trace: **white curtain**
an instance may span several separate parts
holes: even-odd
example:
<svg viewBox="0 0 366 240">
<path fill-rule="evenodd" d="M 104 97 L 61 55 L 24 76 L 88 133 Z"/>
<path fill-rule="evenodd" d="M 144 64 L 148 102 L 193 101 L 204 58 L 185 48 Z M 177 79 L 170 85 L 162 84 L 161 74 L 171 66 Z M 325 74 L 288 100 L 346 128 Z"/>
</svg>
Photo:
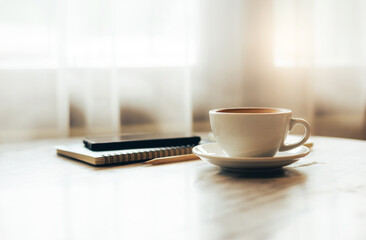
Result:
<svg viewBox="0 0 366 240">
<path fill-rule="evenodd" d="M 296 116 L 303 117 L 311 122 L 314 134 L 360 138 L 366 138 L 365 124 L 366 84 L 365 74 L 366 56 L 366 2 L 361 0 L 151 0 L 1 0 L 0 8 L 0 142 L 40 138 L 151 131 L 209 131 L 208 109 L 231 106 L 273 106 L 291 108 Z"/>
<path fill-rule="evenodd" d="M 124 1 L 110 0 L 3 0 L 0 7 L 0 31 L 2 35 L 0 39 L 0 110 L 1 122 L 0 141 L 5 142 L 12 139 L 26 139 L 63 136 L 102 134 L 125 132 L 160 131 L 188 131 L 192 129 L 191 90 L 190 68 L 195 60 L 194 51 L 196 41 L 196 12 L 198 8 L 193 1 L 149 0 Z"/>
</svg>

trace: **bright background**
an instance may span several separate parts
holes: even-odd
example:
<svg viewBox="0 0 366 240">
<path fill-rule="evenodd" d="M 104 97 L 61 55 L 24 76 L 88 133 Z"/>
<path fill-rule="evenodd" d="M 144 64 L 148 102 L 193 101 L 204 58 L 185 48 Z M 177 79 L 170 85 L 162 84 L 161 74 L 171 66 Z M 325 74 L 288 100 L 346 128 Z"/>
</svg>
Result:
<svg viewBox="0 0 366 240">
<path fill-rule="evenodd" d="M 290 108 L 296 117 L 304 117 L 312 124 L 313 134 L 366 139 L 366 1 L 358 0 L 139 0 L 1 0 L 0 8 L 0 143 L 41 138 L 152 131 L 166 132 L 177 131 L 209 131 L 208 110 L 214 108 L 240 106 L 270 106 Z"/>
</svg>

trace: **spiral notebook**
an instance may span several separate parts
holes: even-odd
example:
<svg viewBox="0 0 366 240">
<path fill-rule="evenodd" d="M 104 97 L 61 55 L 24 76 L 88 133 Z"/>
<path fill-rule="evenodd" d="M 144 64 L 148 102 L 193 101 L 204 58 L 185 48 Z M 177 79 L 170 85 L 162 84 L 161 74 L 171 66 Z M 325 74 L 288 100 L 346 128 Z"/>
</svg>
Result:
<svg viewBox="0 0 366 240">
<path fill-rule="evenodd" d="M 171 156 L 188 154 L 192 153 L 193 145 L 182 146 L 168 147 L 153 148 L 139 149 L 121 150 L 107 151 L 100 151 L 96 152 L 88 149 L 82 144 L 75 144 L 73 145 L 60 146 L 56 147 L 58 155 L 64 156 L 98 166 L 103 165 L 124 164 L 140 162 L 150 160 L 155 158 Z"/>
</svg>

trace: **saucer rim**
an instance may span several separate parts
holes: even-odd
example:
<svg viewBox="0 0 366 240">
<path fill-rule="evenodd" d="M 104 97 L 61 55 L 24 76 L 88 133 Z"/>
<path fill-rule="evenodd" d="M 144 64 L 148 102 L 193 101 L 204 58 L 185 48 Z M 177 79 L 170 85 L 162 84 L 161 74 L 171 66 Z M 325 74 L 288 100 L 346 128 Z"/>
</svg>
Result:
<svg viewBox="0 0 366 240">
<path fill-rule="evenodd" d="M 220 156 L 208 155 L 199 150 L 198 148 L 210 145 L 215 145 L 219 148 L 220 148 L 216 142 L 212 142 L 214 143 L 208 143 L 202 144 L 195 146 L 192 150 L 193 153 L 198 156 L 204 158 L 228 161 L 234 162 L 238 161 L 255 162 L 262 161 L 260 162 L 279 161 L 297 159 L 302 158 L 306 156 L 310 153 L 310 149 L 307 147 L 303 145 L 299 146 L 298 148 L 302 149 L 301 153 L 286 156 L 260 157 L 238 157 Z"/>
</svg>

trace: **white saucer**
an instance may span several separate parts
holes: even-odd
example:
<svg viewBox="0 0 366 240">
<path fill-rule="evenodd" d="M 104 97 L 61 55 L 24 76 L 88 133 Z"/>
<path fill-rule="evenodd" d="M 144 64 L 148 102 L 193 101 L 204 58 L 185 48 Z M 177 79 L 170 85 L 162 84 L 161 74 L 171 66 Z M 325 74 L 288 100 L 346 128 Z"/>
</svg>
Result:
<svg viewBox="0 0 366 240">
<path fill-rule="evenodd" d="M 224 170 L 231 171 L 241 172 L 256 171 L 273 171 L 297 161 L 301 158 L 309 154 L 310 151 L 307 147 L 303 146 L 287 151 L 279 152 L 273 157 L 230 157 L 226 155 L 217 143 L 206 143 L 208 144 L 199 145 L 193 148 L 193 153 L 199 156 L 203 160 L 214 165 L 218 166 Z"/>
</svg>

